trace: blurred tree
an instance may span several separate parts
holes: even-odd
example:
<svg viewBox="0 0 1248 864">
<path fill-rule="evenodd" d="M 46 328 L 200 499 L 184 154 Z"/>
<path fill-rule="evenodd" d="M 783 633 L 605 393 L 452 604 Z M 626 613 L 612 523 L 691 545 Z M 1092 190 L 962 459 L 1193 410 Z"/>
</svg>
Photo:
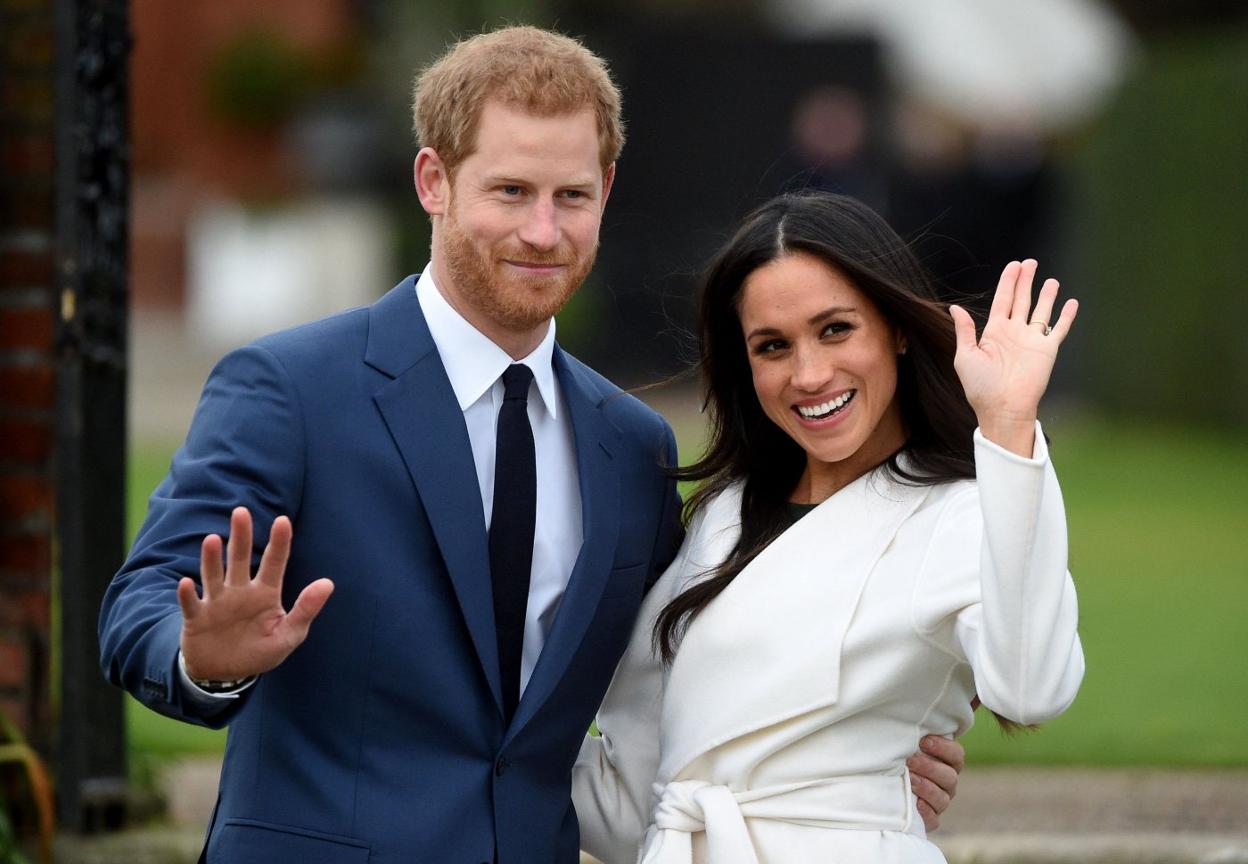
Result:
<svg viewBox="0 0 1248 864">
<path fill-rule="evenodd" d="M 1072 289 L 1084 302 L 1079 340 L 1086 358 L 1085 390 L 1101 404 L 1130 415 L 1243 426 L 1248 423 L 1248 341 L 1243 335 L 1242 245 L 1248 233 L 1248 211 L 1243 202 L 1248 180 L 1248 27 L 1207 30 L 1149 39 L 1145 46 L 1147 58 L 1113 107 L 1071 153 L 1071 167 L 1080 196 L 1065 228 L 1076 243 L 1084 277 Z"/>
<path fill-rule="evenodd" d="M 252 29 L 243 32 L 222 47 L 210 62 L 207 74 L 207 93 L 212 112 L 226 121 L 247 129 L 268 130 L 279 127 L 289 120 L 308 89 L 311 70 L 310 59 L 278 31 L 266 29 Z"/>
<path fill-rule="evenodd" d="M 741 27 L 748 27 L 761 8 L 766 5 L 766 0 L 550 0 L 551 10 L 556 20 L 576 30 L 606 28 L 614 21 L 621 19 L 656 22 L 679 20 L 704 19 L 722 25 L 734 22 Z"/>
<path fill-rule="evenodd" d="M 1208 27 L 1211 22 L 1230 24 L 1236 21 L 1241 23 L 1248 19 L 1248 6 L 1240 0 L 1111 0 L 1111 4 L 1140 32 L 1161 34 L 1172 33 L 1178 28 L 1193 27 Z"/>
</svg>

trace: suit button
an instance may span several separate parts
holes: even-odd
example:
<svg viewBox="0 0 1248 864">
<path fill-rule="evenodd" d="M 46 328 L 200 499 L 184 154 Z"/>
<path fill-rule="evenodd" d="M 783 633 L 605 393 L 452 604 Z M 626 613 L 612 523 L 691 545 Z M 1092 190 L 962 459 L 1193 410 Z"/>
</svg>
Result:
<svg viewBox="0 0 1248 864">
<path fill-rule="evenodd" d="M 504 756 L 500 756 L 495 765 L 495 772 L 496 776 L 501 776 L 510 766 L 509 760 Z"/>
</svg>

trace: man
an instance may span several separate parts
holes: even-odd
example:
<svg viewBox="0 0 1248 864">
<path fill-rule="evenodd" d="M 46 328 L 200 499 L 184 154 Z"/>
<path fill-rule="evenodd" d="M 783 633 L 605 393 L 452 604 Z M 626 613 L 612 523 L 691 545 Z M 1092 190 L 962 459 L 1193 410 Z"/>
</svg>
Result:
<svg viewBox="0 0 1248 864">
<path fill-rule="evenodd" d="M 672 432 L 660 417 L 557 348 L 552 319 L 590 270 L 622 140 L 618 95 L 601 61 L 573 40 L 531 28 L 509 28 L 459 43 L 417 81 L 415 186 L 433 226 L 430 266 L 371 306 L 263 339 L 224 358 L 208 380 L 184 447 L 152 499 L 144 526 L 105 599 L 101 617 L 102 664 L 107 675 L 157 712 L 230 731 L 218 798 L 203 857 L 209 862 L 575 862 L 579 835 L 569 792 L 571 765 L 629 635 L 644 589 L 671 560 L 679 540 L 679 499 L 661 467 L 677 461 Z M 947 765 L 927 772 L 951 789 Z M 945 791 L 927 796 L 943 810 Z"/>
</svg>

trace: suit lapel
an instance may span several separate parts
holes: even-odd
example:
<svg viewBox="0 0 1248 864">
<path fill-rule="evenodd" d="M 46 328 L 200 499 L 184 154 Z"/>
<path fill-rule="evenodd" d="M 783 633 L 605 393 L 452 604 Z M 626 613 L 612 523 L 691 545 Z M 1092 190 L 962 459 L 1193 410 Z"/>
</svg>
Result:
<svg viewBox="0 0 1248 864">
<path fill-rule="evenodd" d="M 551 694 L 578 649 L 596 609 L 609 575 L 619 531 L 619 475 L 612 454 L 618 449 L 619 431 L 603 414 L 600 395 L 572 366 L 556 345 L 554 364 L 565 404 L 570 413 L 575 443 L 582 514 L 583 542 L 553 624 L 533 673 L 522 697 L 508 737 L 513 737 Z"/>
<path fill-rule="evenodd" d="M 408 278 L 371 307 L 365 362 L 391 378 L 374 393 L 374 399 L 418 491 L 444 561 L 482 668 L 501 713 L 502 702 L 493 612 L 487 536 L 471 447 L 464 419 L 418 303 L 413 276 Z"/>
</svg>

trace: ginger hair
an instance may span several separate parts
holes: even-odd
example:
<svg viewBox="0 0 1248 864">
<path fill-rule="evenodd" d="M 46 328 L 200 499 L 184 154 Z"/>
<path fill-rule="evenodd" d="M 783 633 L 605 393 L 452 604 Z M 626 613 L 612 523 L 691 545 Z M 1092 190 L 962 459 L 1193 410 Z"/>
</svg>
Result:
<svg viewBox="0 0 1248 864">
<path fill-rule="evenodd" d="M 413 114 L 417 144 L 435 150 L 450 174 L 475 150 L 478 122 L 484 105 L 492 100 L 545 118 L 590 109 L 597 120 L 600 164 L 604 171 L 619 157 L 624 141 L 620 94 L 611 79 L 604 61 L 575 39 L 531 26 L 513 26 L 463 39 L 418 74 L 414 83 Z"/>
</svg>

